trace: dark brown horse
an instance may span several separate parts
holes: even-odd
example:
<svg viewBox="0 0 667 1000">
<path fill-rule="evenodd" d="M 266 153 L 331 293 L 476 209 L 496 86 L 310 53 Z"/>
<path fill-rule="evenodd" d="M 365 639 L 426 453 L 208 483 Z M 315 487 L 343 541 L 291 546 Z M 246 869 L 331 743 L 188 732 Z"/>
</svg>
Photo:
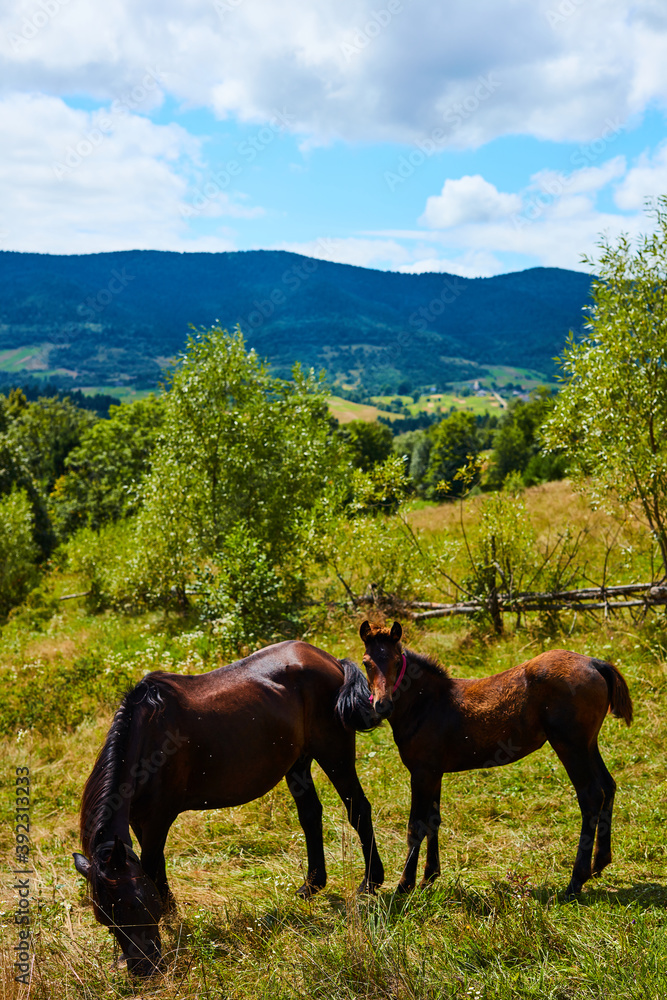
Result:
<svg viewBox="0 0 667 1000">
<path fill-rule="evenodd" d="M 148 675 L 123 699 L 84 790 L 81 811 L 81 837 L 84 854 L 74 854 L 76 869 L 89 880 L 96 918 L 114 933 L 127 959 L 128 970 L 135 975 L 150 975 L 157 968 L 161 954 L 158 924 L 162 914 L 174 906 L 165 871 L 164 847 L 169 828 L 182 811 L 239 805 L 264 795 L 284 777 L 295 801 L 307 848 L 308 872 L 299 893 L 306 898 L 326 885 L 322 827 L 322 808 L 311 777 L 311 762 L 316 759 L 346 805 L 349 820 L 360 836 L 366 871 L 360 889 L 371 892 L 384 881 L 384 870 L 375 844 L 370 807 L 355 772 L 355 732 L 342 724 L 335 709 L 344 675 L 360 671 L 349 661 L 340 661 L 303 641 L 289 641 L 270 646 L 230 665 L 196 677 L 157 672 Z M 140 859 L 132 849 L 130 827 L 141 845 Z"/>
<path fill-rule="evenodd" d="M 362 674 L 348 667 L 338 709 L 343 720 L 358 729 L 370 728 L 388 717 L 401 758 L 411 775 L 411 806 L 408 828 L 408 855 L 398 888 L 404 892 L 414 887 L 421 842 L 427 838 L 427 855 L 422 887 L 439 875 L 438 833 L 442 774 L 503 765 L 525 757 L 549 741 L 563 764 L 576 791 L 583 820 L 577 854 L 567 896 L 575 895 L 592 875 L 600 873 L 611 861 L 611 820 L 616 785 L 602 759 L 596 740 L 607 711 L 631 724 L 632 705 L 627 685 L 619 670 L 610 663 L 563 650 L 549 651 L 497 675 L 480 679 L 452 678 L 432 660 L 401 647 L 402 626 L 396 621 L 390 630 L 364 622 L 359 631 L 366 648 L 363 659 L 371 689 Z M 594 860 L 591 855 L 598 834 Z"/>
</svg>

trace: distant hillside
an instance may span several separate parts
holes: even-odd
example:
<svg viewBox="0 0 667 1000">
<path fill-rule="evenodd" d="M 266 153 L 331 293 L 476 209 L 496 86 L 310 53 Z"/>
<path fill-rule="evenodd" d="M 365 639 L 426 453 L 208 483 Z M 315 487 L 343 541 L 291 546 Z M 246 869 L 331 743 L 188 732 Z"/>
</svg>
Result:
<svg viewBox="0 0 667 1000">
<path fill-rule="evenodd" d="M 401 380 L 418 386 L 476 377 L 483 365 L 514 365 L 550 373 L 570 327 L 579 330 L 591 280 L 583 273 L 553 268 L 538 268 L 490 278 L 467 279 L 443 274 L 399 274 L 321 261 L 282 251 L 253 251 L 226 253 L 184 253 L 141 251 L 62 256 L 0 251 L 0 369 L 49 375 L 64 385 L 131 385 L 139 389 L 155 386 L 163 366 L 182 348 L 190 324 L 207 327 L 217 320 L 229 328 L 239 322 L 249 344 L 270 360 L 277 372 L 288 372 L 295 360 L 327 370 L 333 380 L 350 384 L 360 380 L 367 389 L 394 391 Z"/>
</svg>

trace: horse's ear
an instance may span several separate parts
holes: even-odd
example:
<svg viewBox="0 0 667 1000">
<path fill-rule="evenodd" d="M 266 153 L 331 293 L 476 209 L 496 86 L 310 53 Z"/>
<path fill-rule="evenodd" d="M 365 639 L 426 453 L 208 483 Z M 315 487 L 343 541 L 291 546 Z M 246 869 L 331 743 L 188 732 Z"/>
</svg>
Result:
<svg viewBox="0 0 667 1000">
<path fill-rule="evenodd" d="M 390 633 L 390 637 L 395 643 L 399 642 L 402 636 L 402 628 L 399 622 L 395 621 L 392 626 Z"/>
<path fill-rule="evenodd" d="M 365 620 L 360 627 L 359 633 L 361 638 L 364 643 L 366 642 L 371 633 L 371 626 L 368 620 Z"/>
<path fill-rule="evenodd" d="M 91 865 L 88 859 L 80 853 L 74 852 L 73 857 L 76 870 L 84 877 L 89 880 L 90 878 Z"/>
</svg>

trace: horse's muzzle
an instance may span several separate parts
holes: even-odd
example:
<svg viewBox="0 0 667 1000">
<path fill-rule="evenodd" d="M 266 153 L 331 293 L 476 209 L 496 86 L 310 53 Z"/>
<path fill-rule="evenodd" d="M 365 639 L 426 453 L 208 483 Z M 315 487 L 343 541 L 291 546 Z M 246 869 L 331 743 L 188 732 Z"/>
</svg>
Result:
<svg viewBox="0 0 667 1000">
<path fill-rule="evenodd" d="M 378 716 L 384 719 L 389 718 L 394 709 L 394 704 L 392 698 L 386 697 L 380 700 L 374 702 L 374 707 L 375 711 Z"/>
</svg>

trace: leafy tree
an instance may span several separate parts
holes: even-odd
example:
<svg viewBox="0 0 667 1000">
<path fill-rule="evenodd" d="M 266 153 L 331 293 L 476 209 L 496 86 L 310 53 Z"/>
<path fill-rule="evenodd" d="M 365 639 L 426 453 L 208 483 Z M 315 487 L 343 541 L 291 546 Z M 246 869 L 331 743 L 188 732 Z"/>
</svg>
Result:
<svg viewBox="0 0 667 1000">
<path fill-rule="evenodd" d="M 473 414 L 463 411 L 457 411 L 433 427 L 430 432 L 432 443 L 427 470 L 424 479 L 428 497 L 442 496 L 441 484 L 447 483 L 447 496 L 458 496 L 465 492 L 468 487 L 462 480 L 455 479 L 456 473 L 467 464 L 469 456 L 477 456 L 481 449 L 481 444 L 477 422 Z"/>
<path fill-rule="evenodd" d="M 8 419 L 7 434 L 22 450 L 33 477 L 47 494 L 52 490 L 56 479 L 64 473 L 66 459 L 70 451 L 79 444 L 84 433 L 96 420 L 95 415 L 72 404 L 68 398 L 40 398 L 35 402 L 21 405 L 21 396 L 25 398 L 19 389 L 20 396 L 9 398 L 6 413 Z"/>
<path fill-rule="evenodd" d="M 39 553 L 33 538 L 33 514 L 31 502 L 24 490 L 13 489 L 10 493 L 0 497 L 0 619 L 5 617 L 10 609 L 24 598 L 37 581 L 36 563 Z"/>
<path fill-rule="evenodd" d="M 359 469 L 354 470 L 351 480 L 351 497 L 346 506 L 346 511 L 351 518 L 360 514 L 395 514 L 410 491 L 411 485 L 404 459 L 397 455 L 391 455 L 385 462 L 376 464 L 367 474 Z"/>
<path fill-rule="evenodd" d="M 393 442 L 393 436 L 389 427 L 380 423 L 358 420 L 349 422 L 341 427 L 339 432 L 342 438 L 349 446 L 355 467 L 368 472 L 373 466 L 386 460 L 392 452 Z"/>
<path fill-rule="evenodd" d="M 150 460 L 162 426 L 164 407 L 162 398 L 151 395 L 145 399 L 122 405 L 110 405 L 109 419 L 93 423 L 83 434 L 80 444 L 69 453 L 65 460 L 65 474 L 56 481 L 51 499 L 55 521 L 61 533 L 68 535 L 84 525 L 97 530 L 104 524 L 132 514 L 139 508 L 141 483 L 150 468 Z"/>
<path fill-rule="evenodd" d="M 43 557 L 48 556 L 52 550 L 56 541 L 48 514 L 46 498 L 33 476 L 25 454 L 16 441 L 7 434 L 0 433 L 0 500 L 18 490 L 27 497 L 31 510 L 31 528 L 34 541 Z"/>
<path fill-rule="evenodd" d="M 547 447 L 567 449 L 570 466 L 598 503 L 611 495 L 626 504 L 639 504 L 659 547 L 665 575 L 667 569 L 667 196 L 660 196 L 652 212 L 657 224 L 654 232 L 640 237 L 634 246 L 626 234 L 613 243 L 603 237 L 598 261 L 585 257 L 585 262 L 596 268 L 597 276 L 593 281 L 588 334 L 582 342 L 577 343 L 571 334 L 560 361 L 565 384 L 558 397 L 556 407 L 544 430 Z"/>
<path fill-rule="evenodd" d="M 332 432 L 323 384 L 297 367 L 291 383 L 272 377 L 253 350 L 247 353 L 241 333 L 214 328 L 190 338 L 187 349 L 173 370 L 166 395 L 163 431 L 143 491 L 143 504 L 137 519 L 138 550 L 132 575 L 135 592 L 155 597 L 175 589 L 181 596 L 196 573 L 209 566 L 216 581 L 208 585 L 208 607 L 217 607 L 216 617 L 237 614 L 236 635 L 247 626 L 246 638 L 257 638 L 260 620 L 267 635 L 278 625 L 276 607 L 286 614 L 304 594 L 303 565 L 316 540 L 318 516 L 339 475 L 341 443 Z M 275 574 L 264 618 L 255 606 L 250 621 L 247 583 L 261 557 L 263 579 Z"/>
<path fill-rule="evenodd" d="M 426 430 L 411 430 L 399 435 L 394 438 L 393 447 L 394 453 L 403 457 L 413 486 L 419 494 L 424 492 L 424 478 L 427 472 L 432 444 L 432 438 Z"/>
<path fill-rule="evenodd" d="M 566 457 L 560 453 L 542 455 L 540 428 L 554 407 L 554 397 L 547 387 L 541 387 L 532 393 L 528 401 L 519 400 L 512 401 L 500 422 L 494 437 L 489 483 L 498 489 L 510 473 L 520 472 L 525 486 L 532 485 L 554 479 L 562 478 L 565 473 Z"/>
</svg>

